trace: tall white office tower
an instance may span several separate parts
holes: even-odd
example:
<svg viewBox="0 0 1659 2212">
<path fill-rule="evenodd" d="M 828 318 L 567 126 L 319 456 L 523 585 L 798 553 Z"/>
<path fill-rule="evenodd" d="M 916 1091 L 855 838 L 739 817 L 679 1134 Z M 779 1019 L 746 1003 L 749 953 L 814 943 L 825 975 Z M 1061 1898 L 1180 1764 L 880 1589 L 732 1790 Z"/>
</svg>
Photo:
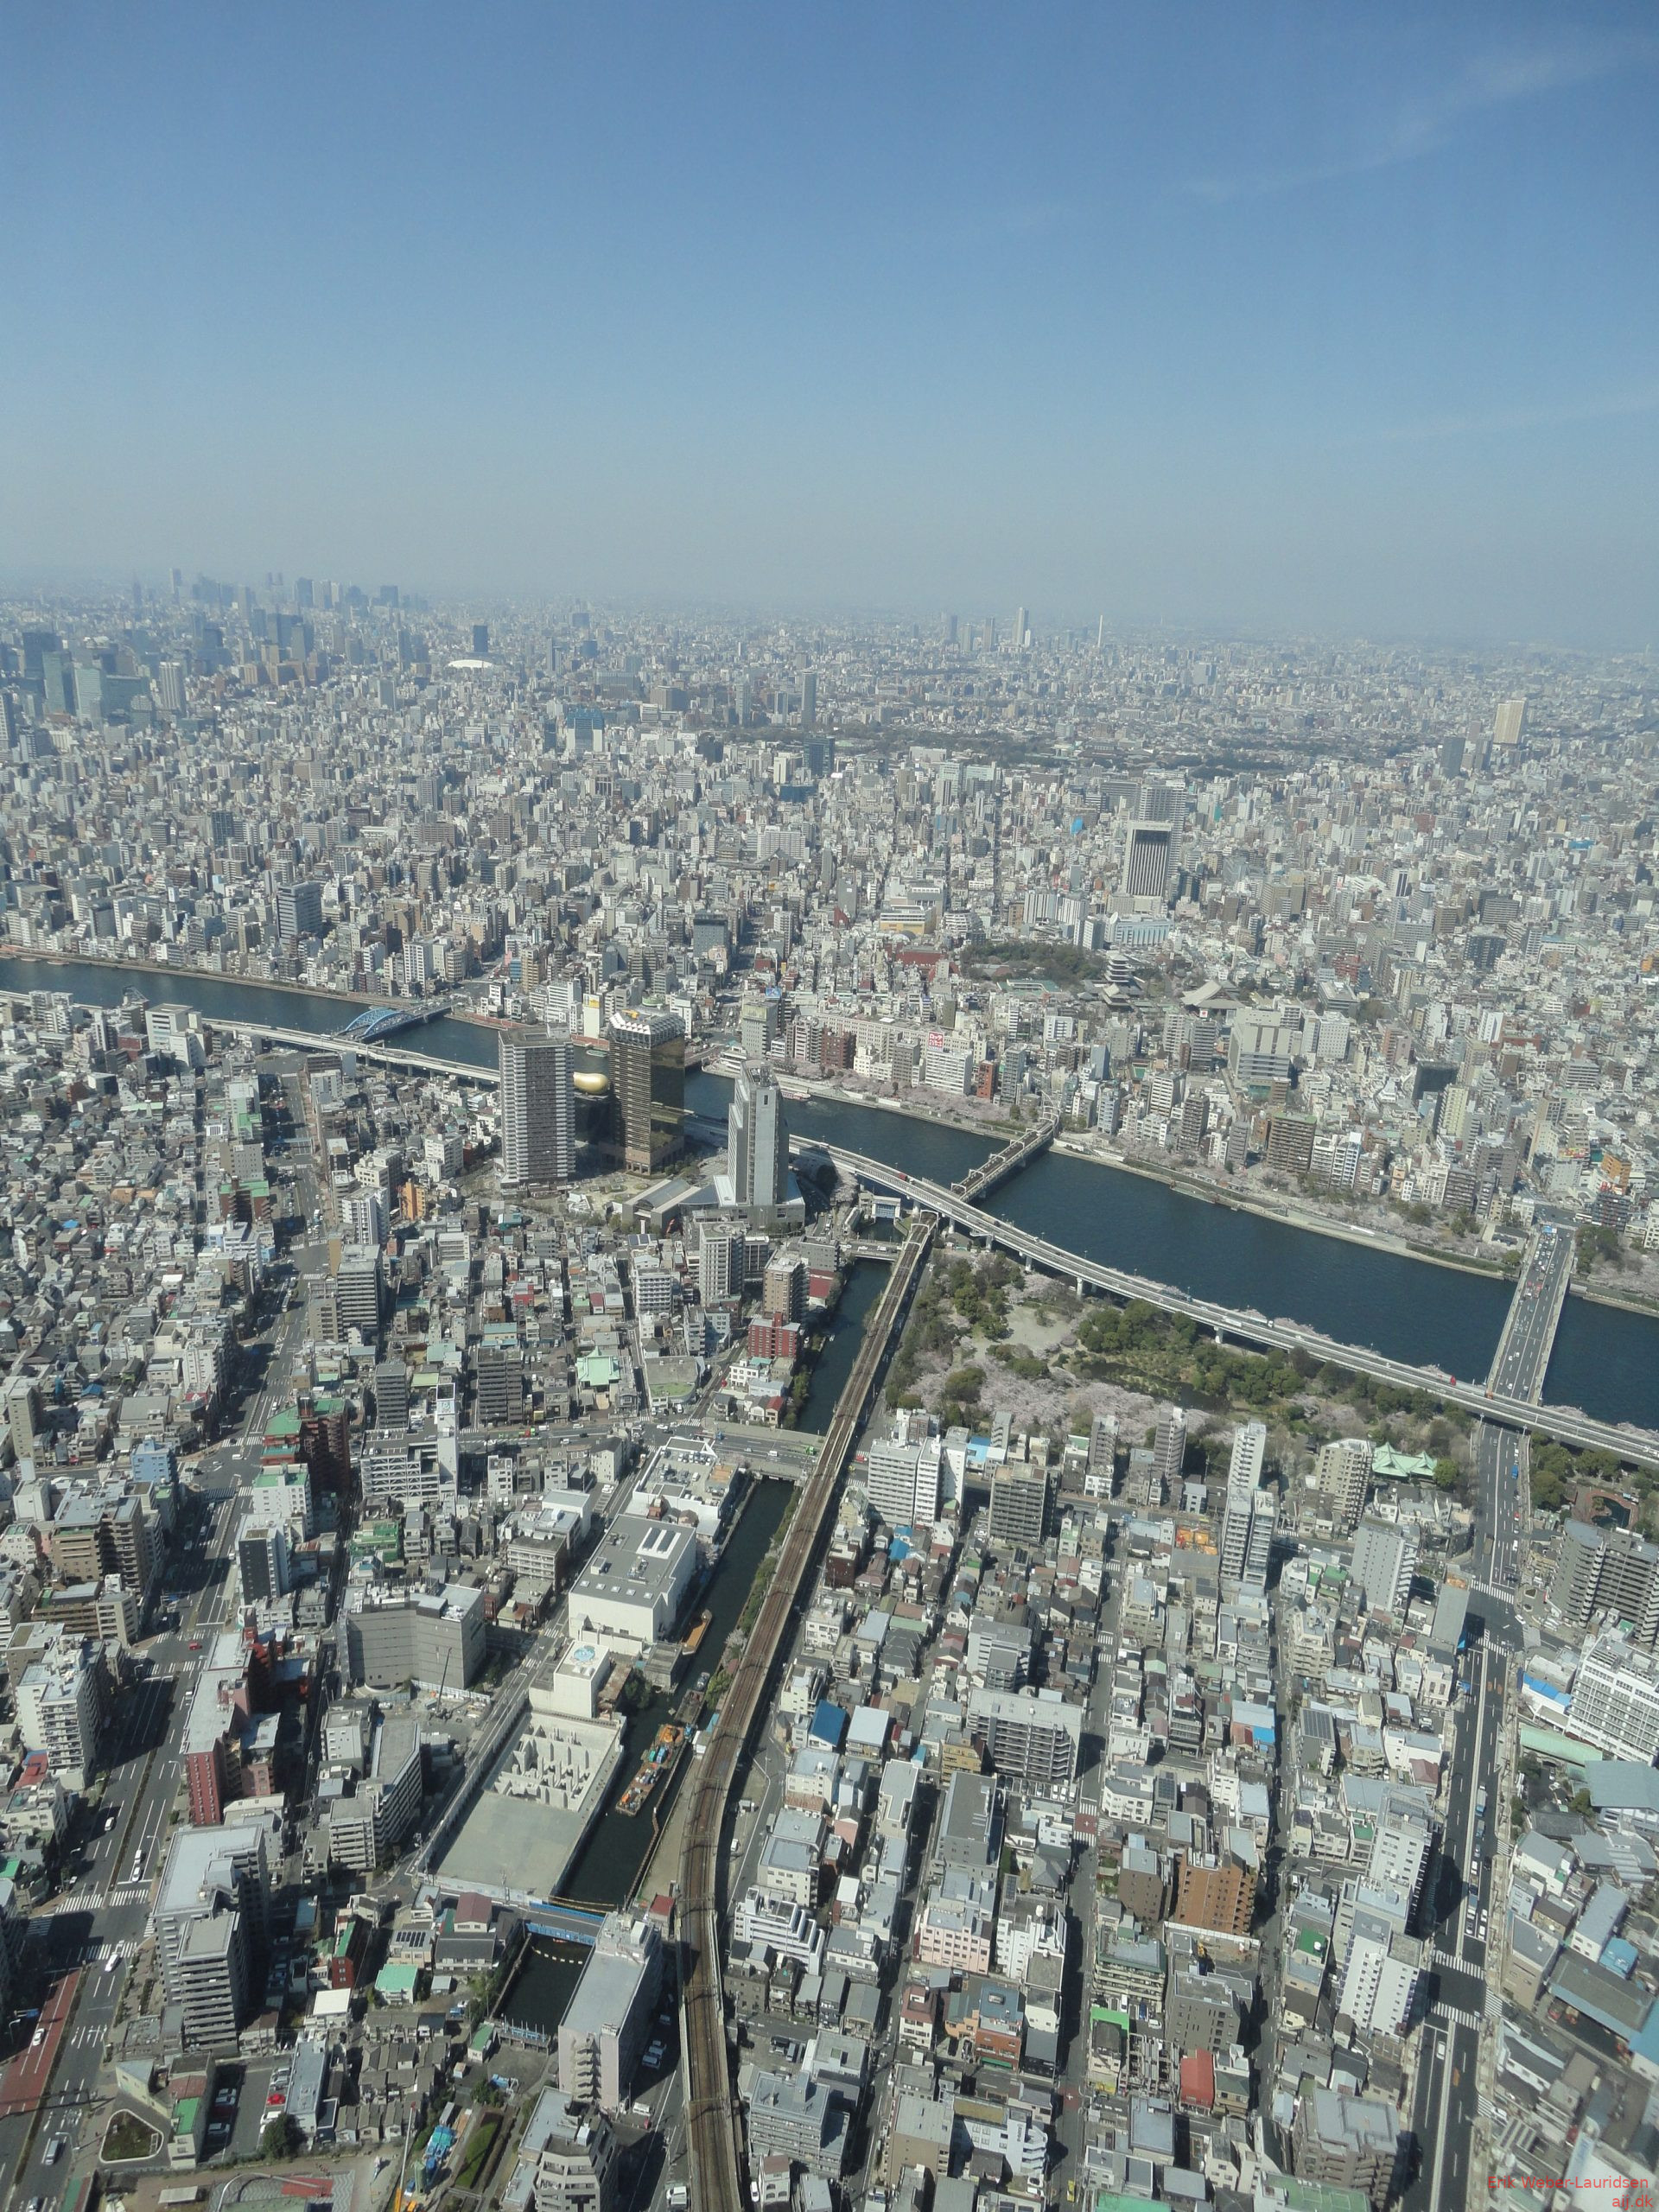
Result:
<svg viewBox="0 0 1659 2212">
<path fill-rule="evenodd" d="M 501 1180 L 504 1187 L 569 1181 L 575 1173 L 575 1101 L 570 1042 L 567 1033 L 543 1038 L 502 1033 L 499 1046 L 502 1129 Z"/>
<path fill-rule="evenodd" d="M 735 1203 L 747 1211 L 766 1217 L 783 1205 L 788 1196 L 788 1134 L 781 1094 L 773 1074 L 763 1063 L 747 1065 L 735 1080 L 728 1116 L 728 1160 Z"/>
<path fill-rule="evenodd" d="M 1524 697 L 1512 697 L 1498 702 L 1495 715 L 1492 743 L 1495 751 L 1500 748 L 1511 751 L 1520 744 L 1527 702 Z"/>
</svg>

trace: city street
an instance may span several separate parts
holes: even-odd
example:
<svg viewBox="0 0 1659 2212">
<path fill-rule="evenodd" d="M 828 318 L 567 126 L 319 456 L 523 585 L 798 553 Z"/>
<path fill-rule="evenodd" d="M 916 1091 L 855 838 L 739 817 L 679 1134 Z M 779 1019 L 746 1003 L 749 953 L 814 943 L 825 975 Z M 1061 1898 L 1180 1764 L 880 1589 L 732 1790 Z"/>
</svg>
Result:
<svg viewBox="0 0 1659 2212">
<path fill-rule="evenodd" d="M 102 2128 L 97 2082 L 124 1989 L 143 1942 L 182 1778 L 182 1726 L 194 1681 L 209 1656 L 213 1633 L 227 1621 L 232 1586 L 232 1550 L 239 1518 L 236 1491 L 258 1469 L 259 1439 L 308 1325 L 302 1282 L 308 1247 L 302 1247 L 278 1309 L 243 1352 L 257 1381 L 238 1431 L 203 1453 L 189 1484 L 198 1517 L 181 1528 L 160 1571 L 159 1616 L 179 1615 L 179 1627 L 151 1636 L 138 1649 L 143 1671 L 135 1688 L 118 1700 L 104 1740 L 106 1786 L 79 1861 L 84 1869 L 51 1906 L 29 1921 L 24 1967 L 47 1987 L 68 1986 L 73 2007 L 43 2080 L 29 2079 L 37 2108 L 0 2111 L 0 2195 L 19 2203 L 32 2194 L 60 2195 L 78 2152 L 83 2164 Z M 67 2139 L 63 2161 L 48 2166 L 44 2152 L 58 2133 Z M 63 1978 L 84 1967 L 77 1983 Z"/>
</svg>

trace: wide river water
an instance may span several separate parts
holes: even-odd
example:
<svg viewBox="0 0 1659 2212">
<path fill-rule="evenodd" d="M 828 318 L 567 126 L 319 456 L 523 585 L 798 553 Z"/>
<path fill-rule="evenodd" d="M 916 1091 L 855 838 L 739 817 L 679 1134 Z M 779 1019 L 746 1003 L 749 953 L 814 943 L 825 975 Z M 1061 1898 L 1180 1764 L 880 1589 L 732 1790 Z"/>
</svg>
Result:
<svg viewBox="0 0 1659 2212">
<path fill-rule="evenodd" d="M 1099 1262 L 1135 1270 L 1217 1302 L 1295 1318 L 1338 1338 L 1471 1379 L 1486 1374 L 1508 1306 L 1507 1285 L 1202 1200 L 1147 1177 L 1051 1153 L 1001 1188 L 990 1205 L 1012 1222 Z M 84 1003 L 114 1007 L 132 992 L 196 1007 L 205 1016 L 257 1021 L 328 1035 L 355 1009 L 327 994 L 291 991 L 189 971 L 154 973 L 13 956 L 0 957 L 0 988 L 65 990 Z M 1604 1420 L 1659 1428 L 1659 1320 L 1569 1297 L 1546 1382 L 1545 1396 Z M 949 1183 L 994 1147 L 992 1140 L 928 1121 L 842 1101 L 790 1103 L 790 1126 L 798 1135 L 823 1137 L 920 1176 Z M 498 1052 L 493 1031 L 444 1017 L 410 1034 L 410 1046 L 463 1067 L 493 1066 Z M 702 1071 L 687 1078 L 687 1103 L 701 1114 L 723 1118 L 731 1090 L 728 1079 Z"/>
</svg>

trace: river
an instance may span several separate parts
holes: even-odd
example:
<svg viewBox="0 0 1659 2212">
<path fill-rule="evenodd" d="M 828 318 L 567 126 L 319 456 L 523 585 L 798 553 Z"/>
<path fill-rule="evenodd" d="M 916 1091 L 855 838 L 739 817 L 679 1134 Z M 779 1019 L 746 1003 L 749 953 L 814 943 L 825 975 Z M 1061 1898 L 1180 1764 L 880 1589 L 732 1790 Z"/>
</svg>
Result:
<svg viewBox="0 0 1659 2212">
<path fill-rule="evenodd" d="M 1507 1284 L 1465 1271 L 1445 1268 L 1197 1198 L 1150 1178 L 1051 1153 L 1002 1186 L 989 1203 L 1008 1220 L 1094 1259 L 1172 1282 L 1206 1299 L 1300 1319 L 1343 1340 L 1365 1344 L 1391 1357 L 1440 1366 L 1462 1377 L 1485 1376 L 1510 1298 Z M 1545 1396 L 1602 1419 L 1659 1428 L 1659 1323 L 1651 1318 L 1569 1298 L 1546 1382 Z M 130 991 L 192 1005 L 207 1017 L 250 1019 L 329 1034 L 347 1015 L 328 994 L 291 992 L 189 971 L 156 974 L 10 956 L 0 957 L 0 988 L 65 990 L 84 1003 L 114 1006 Z M 789 1103 L 789 1122 L 796 1134 L 830 1139 L 910 1173 L 949 1184 L 996 1147 L 997 1139 L 849 1101 Z M 493 1065 L 497 1046 L 493 1031 L 445 1017 L 410 1035 L 422 1051 L 466 1066 Z M 704 1071 L 688 1077 L 687 1103 L 700 1113 L 723 1119 L 730 1095 L 729 1079 Z"/>
</svg>

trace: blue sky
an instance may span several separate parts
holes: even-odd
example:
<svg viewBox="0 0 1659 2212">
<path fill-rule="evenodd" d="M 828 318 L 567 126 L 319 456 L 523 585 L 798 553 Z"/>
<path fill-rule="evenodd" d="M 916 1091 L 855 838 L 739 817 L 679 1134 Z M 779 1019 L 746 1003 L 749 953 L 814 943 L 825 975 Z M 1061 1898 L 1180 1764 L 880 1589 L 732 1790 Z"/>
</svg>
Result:
<svg viewBox="0 0 1659 2212">
<path fill-rule="evenodd" d="M 306 573 L 451 589 L 963 613 L 1031 605 L 1037 618 L 1645 645 L 1659 635 L 1659 11 L 1643 6 L 859 5 L 111 7 L 58 3 L 10 10 L 0 186 L 10 213 L 0 367 L 0 540 L 7 569 Z"/>
</svg>

